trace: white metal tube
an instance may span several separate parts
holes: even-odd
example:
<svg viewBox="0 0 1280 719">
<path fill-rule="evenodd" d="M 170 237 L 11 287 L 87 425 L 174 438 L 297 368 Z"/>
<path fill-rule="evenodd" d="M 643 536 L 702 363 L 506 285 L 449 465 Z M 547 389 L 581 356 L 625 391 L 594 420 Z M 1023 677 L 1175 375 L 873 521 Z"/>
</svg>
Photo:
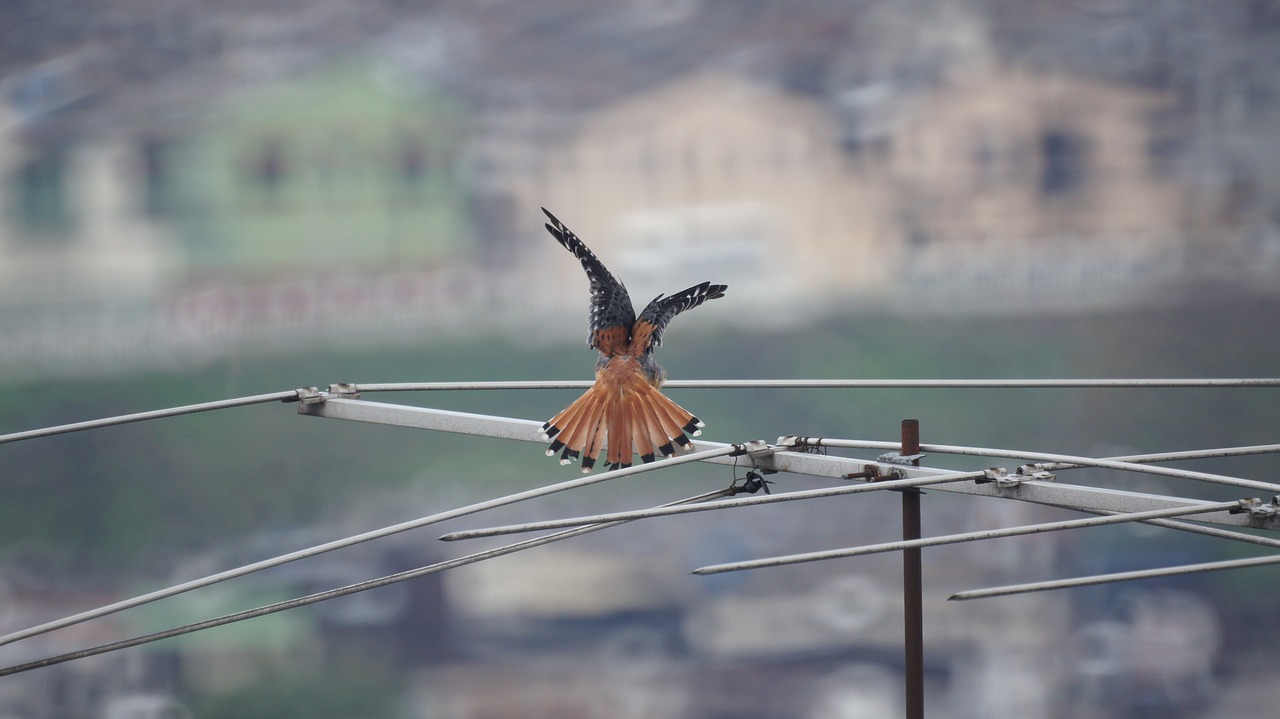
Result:
<svg viewBox="0 0 1280 719">
<path fill-rule="evenodd" d="M 540 422 L 515 418 L 495 417 L 355 399 L 330 398 L 324 402 L 299 406 L 299 412 L 313 416 L 433 430 L 458 432 L 541 443 Z M 939 491 L 1005 498 L 1086 511 L 1112 511 L 1125 512 L 1199 504 L 1195 500 L 1055 482 L 1024 481 L 1017 487 L 1008 488 L 996 483 L 954 482 L 937 486 Z M 841 479 L 870 465 L 893 470 L 905 477 L 946 477 L 954 475 L 953 471 L 870 462 L 865 460 L 795 451 L 778 451 L 786 448 L 774 447 L 771 454 L 751 458 L 751 463 L 765 470 Z M 1236 515 L 1222 512 L 1204 516 L 1199 520 L 1217 524 L 1271 528 L 1270 524 L 1247 515 Z M 725 444 L 694 439 L 693 446 L 698 451 L 720 448 Z M 711 457 L 707 462 L 731 465 L 738 464 L 743 457 Z M 898 449 L 899 443 L 867 442 L 860 445 Z"/>
</svg>

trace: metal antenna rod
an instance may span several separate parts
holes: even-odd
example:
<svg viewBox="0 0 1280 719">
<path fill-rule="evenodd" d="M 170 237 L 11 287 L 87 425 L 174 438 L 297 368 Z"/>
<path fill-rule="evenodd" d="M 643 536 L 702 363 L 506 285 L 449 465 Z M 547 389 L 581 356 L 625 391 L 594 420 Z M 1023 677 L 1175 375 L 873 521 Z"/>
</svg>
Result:
<svg viewBox="0 0 1280 719">
<path fill-rule="evenodd" d="M 1269 556 L 1185 565 L 1167 568 L 1144 570 L 1138 570 L 1060 580 L 1056 580 L 958 592 L 948 599 L 959 601 L 1013 595 L 1027 593 L 1096 585 L 1151 578 L 1156 578 L 1206 572 L 1275 565 L 1280 563 L 1280 555 Z"/>
<path fill-rule="evenodd" d="M 155 419 L 171 417 L 214 410 L 274 402 L 288 402 L 298 400 L 301 390 L 289 390 L 274 393 L 228 399 L 99 419 L 0 435 L 0 444 L 92 429 L 114 426 Z"/>
<path fill-rule="evenodd" d="M 731 499 L 707 504 L 668 506 L 541 521 L 451 532 L 440 537 L 444 542 L 571 527 L 622 520 L 627 521 L 800 500 L 888 490 L 940 485 L 984 478 L 987 472 L 983 471 L 949 473 L 940 475 L 881 481 L 851 485 Z"/>
<path fill-rule="evenodd" d="M 840 549 L 804 553 L 702 567 L 694 570 L 694 574 L 704 575 L 763 568 L 897 551 L 910 548 L 934 546 L 1081 528 L 1150 520 L 1241 508 L 1253 500 L 1233 500 L 1192 506 L 1113 514 L 1105 516 L 1028 525 L 1002 529 L 986 530 Z"/>
<path fill-rule="evenodd" d="M 1069 388 L 1195 388 L 1218 387 L 1280 387 L 1280 378 L 1188 378 L 1146 379 L 1140 378 L 1094 379 L 851 379 L 832 378 L 828 379 L 716 379 L 667 380 L 663 388 L 700 389 L 931 389 Z M 582 389 L 590 387 L 594 382 L 588 380 L 536 381 L 470 381 L 446 382 L 354 383 L 332 386 L 359 393 L 399 391 L 518 390 L 535 389 Z"/>
<path fill-rule="evenodd" d="M 1121 379 L 935 380 L 804 379 L 778 380 L 669 380 L 663 386 L 670 388 L 706 389 L 759 388 L 794 389 L 820 388 L 1170 388 L 1241 387 L 1280 387 L 1280 378 L 1238 378 L 1192 379 Z M 303 394 L 315 393 L 315 388 L 305 388 L 136 413 L 0 435 L 0 444 L 54 435 L 220 409 L 280 401 L 298 401 Z M 592 386 L 592 381 L 579 380 L 549 381 L 485 381 L 330 384 L 330 391 L 345 393 L 407 391 L 441 391 L 582 389 Z"/>
<path fill-rule="evenodd" d="M 207 586 L 294 561 L 474 513 L 555 493 L 658 469 L 738 452 L 736 445 L 726 445 L 722 448 L 682 455 L 660 461 L 602 473 L 529 490 L 439 513 L 380 529 L 329 542 L 221 572 L 94 609 L 0 637 L 0 646 Z"/>
<path fill-rule="evenodd" d="M 618 522 L 577 528 L 518 542 L 390 575 L 226 615 L 173 628 L 12 666 L 0 668 L 1 677 L 124 649 L 292 609 L 381 587 L 535 547 L 623 524 Z M 727 490 L 718 490 L 670 503 L 670 506 L 713 499 L 725 494 Z"/>
<path fill-rule="evenodd" d="M 444 541 L 453 541 L 583 526 L 608 522 L 631 521 L 691 513 L 815 498 L 840 496 L 868 491 L 879 491 L 905 487 L 938 487 L 968 479 L 980 479 L 984 472 L 971 472 L 962 474 L 884 481 L 843 487 L 808 490 L 732 499 L 701 505 L 678 506 L 668 505 L 640 510 L 625 511 L 450 532 L 438 538 Z M 1280 549 L 1280 539 L 1211 527 L 1171 519 L 1146 519 L 1137 521 L 1155 526 Z M 1079 510 L 1109 516 L 1132 513 L 1096 509 Z"/>
<path fill-rule="evenodd" d="M 1276 539 L 1247 533 L 1216 528 L 1179 520 L 1165 519 L 1140 520 L 1145 524 L 1223 539 L 1242 542 L 1275 549 L 1280 549 L 1280 539 Z M 1121 513 L 1118 512 L 1103 512 L 1099 510 L 1084 510 L 1109 515 Z"/>
<path fill-rule="evenodd" d="M 845 487 L 808 490 L 732 499 L 705 506 L 666 507 L 614 512 L 450 532 L 440 537 L 444 542 L 564 528 L 609 521 L 645 519 L 688 513 L 872 491 L 910 487 L 944 486 L 966 479 L 982 479 L 986 472 L 965 472 L 902 480 L 882 481 Z M 1280 444 L 1207 449 L 1109 457 L 1104 459 L 1111 462 L 1142 463 L 1280 452 Z M 1280 547 L 1280 540 L 1171 520 L 1145 520 L 1153 525 L 1271 547 Z M 802 438 L 803 444 L 848 445 L 863 448 L 884 449 L 898 446 L 888 442 Z M 936 445 L 923 445 L 924 450 L 962 449 L 985 456 L 1001 456 L 1004 450 Z M 1058 463 L 1043 466 L 1046 471 L 1084 467 L 1080 464 Z M 1085 508 L 1081 510 L 1112 515 L 1114 511 Z"/>
<path fill-rule="evenodd" d="M 337 397 L 327 397 L 316 403 L 302 403 L 299 410 L 305 414 L 318 417 L 468 434 L 541 443 L 539 421 L 479 415 Z M 1015 499 L 1046 505 L 1105 511 L 1131 511 L 1159 506 L 1185 505 L 1193 500 L 1050 482 L 1024 481 L 1018 487 Z M 861 474 L 871 462 L 851 458 L 803 452 L 814 440 L 801 437 L 786 437 L 779 440 L 771 455 L 757 458 L 760 468 L 847 480 Z M 939 491 L 991 497 L 1009 497 L 1009 492 L 995 481 L 986 483 L 955 482 L 938 486 Z M 1280 529 L 1280 518 L 1260 523 L 1250 516 L 1218 513 L 1206 516 L 1205 522 L 1238 526 L 1257 526 L 1264 523 L 1269 529 Z M 898 471 L 909 477 L 946 475 L 942 470 L 903 467 Z M 693 440 L 694 447 L 699 450 L 724 446 L 720 443 Z M 727 456 L 705 460 L 712 463 L 731 464 L 735 461 Z"/>
<path fill-rule="evenodd" d="M 1267 483 L 1228 476 L 1124 461 L 1051 453 L 945 445 L 926 444 L 921 447 L 922 452 L 956 455 L 985 456 L 1028 460 L 1034 462 L 1050 462 L 1066 465 L 1111 469 L 1164 476 L 1238 487 L 1275 494 L 1280 493 L 1280 484 Z M 891 450 L 897 448 L 896 444 L 880 441 L 850 440 L 822 438 L 798 438 L 804 445 L 818 447 Z M 1253 448 L 1257 453 L 1276 451 L 1277 445 L 1267 445 Z"/>
</svg>

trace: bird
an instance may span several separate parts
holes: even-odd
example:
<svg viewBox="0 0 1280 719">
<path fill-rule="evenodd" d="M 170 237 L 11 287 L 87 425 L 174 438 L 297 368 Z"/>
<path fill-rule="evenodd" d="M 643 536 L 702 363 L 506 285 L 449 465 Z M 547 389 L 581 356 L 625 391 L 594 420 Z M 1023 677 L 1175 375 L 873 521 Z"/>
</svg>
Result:
<svg viewBox="0 0 1280 719">
<path fill-rule="evenodd" d="M 658 454 L 670 458 L 678 446 L 686 450 L 693 448 L 688 435 L 698 436 L 705 423 L 660 392 L 667 373 L 653 358 L 654 349 L 662 344 L 663 331 L 677 314 L 724 296 L 727 285 L 705 281 L 671 295 L 660 294 L 647 304 L 637 318 L 626 288 L 582 241 L 546 208 L 541 208 L 549 221 L 545 226 L 549 233 L 581 263 L 589 281 L 590 296 L 588 346 L 598 351 L 594 383 L 584 394 L 541 426 L 543 439 L 550 442 L 547 457 L 561 452 L 560 463 L 565 466 L 580 457 L 582 472 L 591 472 L 605 448 L 607 469 L 631 467 L 634 454 L 639 454 L 643 462 L 653 462 Z"/>
</svg>

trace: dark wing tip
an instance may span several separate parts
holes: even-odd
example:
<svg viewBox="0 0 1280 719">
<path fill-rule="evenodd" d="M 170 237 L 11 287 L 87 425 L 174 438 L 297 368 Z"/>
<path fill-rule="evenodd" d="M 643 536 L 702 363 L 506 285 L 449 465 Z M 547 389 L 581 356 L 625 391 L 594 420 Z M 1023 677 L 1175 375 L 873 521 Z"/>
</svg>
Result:
<svg viewBox="0 0 1280 719">
<path fill-rule="evenodd" d="M 567 248 L 571 250 L 569 237 L 572 233 L 568 229 L 560 220 L 544 207 L 542 211 L 552 222 L 544 224 L 545 229 L 559 242 Z"/>
<path fill-rule="evenodd" d="M 574 457 L 576 453 L 572 450 L 557 441 L 563 449 L 559 461 L 561 465 L 568 465 Z"/>
</svg>

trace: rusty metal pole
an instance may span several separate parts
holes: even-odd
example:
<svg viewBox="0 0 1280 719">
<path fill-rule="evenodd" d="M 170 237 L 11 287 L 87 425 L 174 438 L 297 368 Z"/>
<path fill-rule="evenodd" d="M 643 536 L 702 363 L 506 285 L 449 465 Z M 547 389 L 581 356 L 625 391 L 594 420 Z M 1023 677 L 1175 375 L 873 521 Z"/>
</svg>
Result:
<svg viewBox="0 0 1280 719">
<path fill-rule="evenodd" d="M 903 549 L 904 654 L 905 716 L 909 719 L 924 719 L 924 701 L 922 577 L 921 548 Z M 917 489 L 901 490 L 902 500 L 902 535 L 904 540 L 921 539 L 921 492 Z M 901 425 L 901 457 L 910 458 L 920 454 L 919 421 L 914 419 L 905 419 Z M 914 458 L 911 464 L 918 465 L 920 459 Z"/>
</svg>

